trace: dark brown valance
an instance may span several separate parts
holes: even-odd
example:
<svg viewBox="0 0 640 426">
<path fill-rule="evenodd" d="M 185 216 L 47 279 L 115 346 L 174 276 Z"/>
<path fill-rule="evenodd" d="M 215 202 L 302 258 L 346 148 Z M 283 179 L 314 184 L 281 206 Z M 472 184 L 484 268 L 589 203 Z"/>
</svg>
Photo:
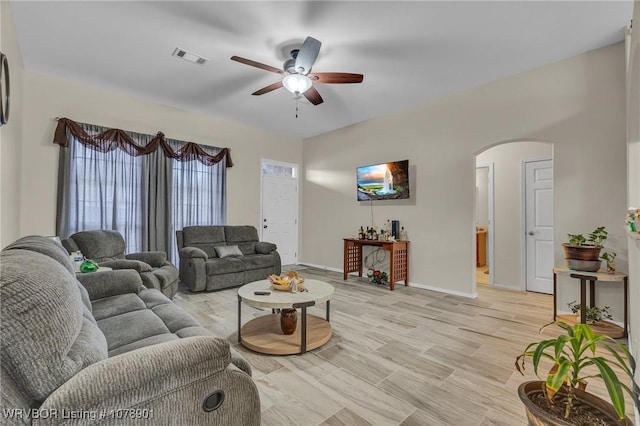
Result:
<svg viewBox="0 0 640 426">
<path fill-rule="evenodd" d="M 190 161 L 197 160 L 206 165 L 214 165 L 226 157 L 226 167 L 233 167 L 229 148 L 222 148 L 218 154 L 214 155 L 209 154 L 198 144 L 190 142 L 177 151 L 173 150 L 166 140 L 164 134 L 160 132 L 145 146 L 138 146 L 122 129 L 108 129 L 96 135 L 90 135 L 75 121 L 65 118 L 59 118 L 53 142 L 63 147 L 68 146 L 67 130 L 84 145 L 100 152 L 109 152 L 118 148 L 132 156 L 136 156 L 148 154 L 161 148 L 166 156 L 181 161 Z"/>
</svg>

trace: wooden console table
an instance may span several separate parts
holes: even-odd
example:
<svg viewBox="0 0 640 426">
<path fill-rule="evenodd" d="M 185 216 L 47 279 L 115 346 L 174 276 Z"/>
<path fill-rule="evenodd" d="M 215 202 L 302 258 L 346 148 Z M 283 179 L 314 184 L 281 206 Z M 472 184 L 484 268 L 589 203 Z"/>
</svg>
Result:
<svg viewBox="0 0 640 426">
<path fill-rule="evenodd" d="M 359 276 L 362 277 L 363 268 L 362 255 L 362 246 L 377 246 L 390 253 L 389 287 L 393 292 L 396 281 L 404 281 L 405 286 L 408 286 L 409 278 L 409 241 L 390 241 L 368 240 L 350 239 L 344 238 L 344 267 L 343 280 L 347 279 L 348 273 L 353 272 L 358 272 Z"/>
<path fill-rule="evenodd" d="M 556 301 L 557 293 L 557 274 L 563 275 L 580 280 L 580 294 L 581 314 L 580 323 L 586 323 L 587 292 L 586 283 L 589 282 L 589 307 L 595 307 L 595 281 L 612 282 L 621 282 L 623 285 L 623 297 L 624 307 L 623 311 L 624 321 L 621 337 L 627 337 L 628 307 L 628 278 L 625 274 L 616 272 L 611 274 L 605 271 L 591 272 L 572 270 L 565 267 L 553 267 L 553 274 L 554 296 L 554 321 L 558 317 Z M 619 326 L 607 322 L 612 327 L 620 330 Z"/>
</svg>

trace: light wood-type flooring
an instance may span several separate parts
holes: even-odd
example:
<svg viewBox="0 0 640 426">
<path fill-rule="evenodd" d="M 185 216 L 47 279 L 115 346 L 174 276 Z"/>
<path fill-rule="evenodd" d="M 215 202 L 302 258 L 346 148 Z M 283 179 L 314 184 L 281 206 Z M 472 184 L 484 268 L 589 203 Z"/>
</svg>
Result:
<svg viewBox="0 0 640 426">
<path fill-rule="evenodd" d="M 341 274 L 311 268 L 299 270 L 301 276 L 327 281 L 336 287 L 331 306 L 332 338 L 323 346 L 303 355 L 273 356 L 254 353 L 237 344 L 237 288 L 208 293 L 191 293 L 182 286 L 174 301 L 192 314 L 206 327 L 227 340 L 248 359 L 253 368 L 253 377 L 260 391 L 263 425 L 330 425 L 334 426 L 383 425 L 457 426 L 492 425 L 518 426 L 526 424 L 523 407 L 517 395 L 517 388 L 523 381 L 536 379 L 527 360 L 527 377 L 522 377 L 514 368 L 515 358 L 528 343 L 553 335 L 553 331 L 537 334 L 540 327 L 552 318 L 552 296 L 478 286 L 478 299 L 472 299 L 398 285 L 393 292 L 354 276 L 343 282 Z M 271 311 L 243 306 L 243 322 Z M 604 387 L 591 383 L 588 390 L 605 396 Z M 311 313 L 324 317 L 325 305 L 309 309 Z M 633 407 L 629 401 L 627 411 L 633 417 Z"/>
</svg>

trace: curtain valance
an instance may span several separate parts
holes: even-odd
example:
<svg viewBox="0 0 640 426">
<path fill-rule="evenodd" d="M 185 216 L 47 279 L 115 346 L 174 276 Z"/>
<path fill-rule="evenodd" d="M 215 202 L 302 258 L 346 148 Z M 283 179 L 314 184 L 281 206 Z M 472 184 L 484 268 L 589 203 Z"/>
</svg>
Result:
<svg viewBox="0 0 640 426">
<path fill-rule="evenodd" d="M 148 144 L 144 146 L 137 145 L 126 132 L 120 129 L 108 129 L 94 135 L 89 134 L 76 122 L 67 118 L 59 118 L 53 142 L 63 147 L 68 146 L 67 130 L 82 144 L 100 152 L 109 152 L 118 148 L 132 156 L 146 155 L 161 148 L 166 156 L 181 161 L 190 161 L 197 160 L 206 165 L 214 165 L 226 157 L 226 167 L 233 167 L 229 148 L 221 148 L 220 152 L 215 155 L 209 154 L 198 144 L 189 142 L 176 151 L 172 149 L 162 132 L 158 132 Z"/>
</svg>

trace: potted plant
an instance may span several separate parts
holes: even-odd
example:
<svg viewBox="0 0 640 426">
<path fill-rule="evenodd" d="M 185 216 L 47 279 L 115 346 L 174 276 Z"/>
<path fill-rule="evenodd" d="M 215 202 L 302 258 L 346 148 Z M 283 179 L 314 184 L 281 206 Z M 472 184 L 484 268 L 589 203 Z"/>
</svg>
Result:
<svg viewBox="0 0 640 426">
<path fill-rule="evenodd" d="M 616 267 L 615 263 L 615 259 L 617 255 L 615 252 L 605 252 L 599 257 L 602 259 L 606 261 L 607 269 L 608 272 L 612 274 L 615 273 Z"/>
<path fill-rule="evenodd" d="M 592 324 L 597 323 L 603 321 L 607 319 L 612 319 L 612 315 L 610 311 L 610 307 L 606 306 L 602 308 L 595 306 L 593 307 L 587 307 L 585 312 L 586 322 L 588 324 Z M 579 317 L 580 316 L 581 304 L 576 301 L 572 301 L 567 304 L 571 311 Z"/>
<path fill-rule="evenodd" d="M 370 277 L 369 276 L 371 282 L 381 285 L 387 285 L 388 275 L 387 273 L 383 271 L 375 270 Z"/>
<path fill-rule="evenodd" d="M 579 323 L 571 326 L 563 322 L 552 322 L 543 326 L 540 331 L 553 324 L 563 329 L 564 333 L 555 338 L 531 343 L 526 348 L 516 359 L 516 369 L 524 376 L 525 358 L 531 358 L 535 373 L 539 378 L 538 371 L 543 359 L 551 361 L 553 365 L 542 381 L 531 381 L 521 384 L 517 392 L 524 405 L 530 425 L 569 425 L 576 424 L 633 425 L 625 415 L 624 390 L 634 397 L 630 387 L 620 381 L 612 366 L 619 368 L 628 376 L 632 385 L 633 378 L 629 363 L 633 361 L 627 347 L 605 335 L 596 335 L 589 325 Z M 605 384 L 611 404 L 586 391 L 587 379 L 600 379 Z M 606 351 L 610 355 L 606 358 L 597 353 L 598 348 Z"/>
<path fill-rule="evenodd" d="M 569 243 L 562 244 L 569 269 L 594 272 L 600 268 L 601 262 L 599 258 L 604 242 L 607 239 L 608 233 L 603 225 L 597 228 L 589 234 L 587 239 L 581 234 L 568 234 L 569 239 Z"/>
</svg>

